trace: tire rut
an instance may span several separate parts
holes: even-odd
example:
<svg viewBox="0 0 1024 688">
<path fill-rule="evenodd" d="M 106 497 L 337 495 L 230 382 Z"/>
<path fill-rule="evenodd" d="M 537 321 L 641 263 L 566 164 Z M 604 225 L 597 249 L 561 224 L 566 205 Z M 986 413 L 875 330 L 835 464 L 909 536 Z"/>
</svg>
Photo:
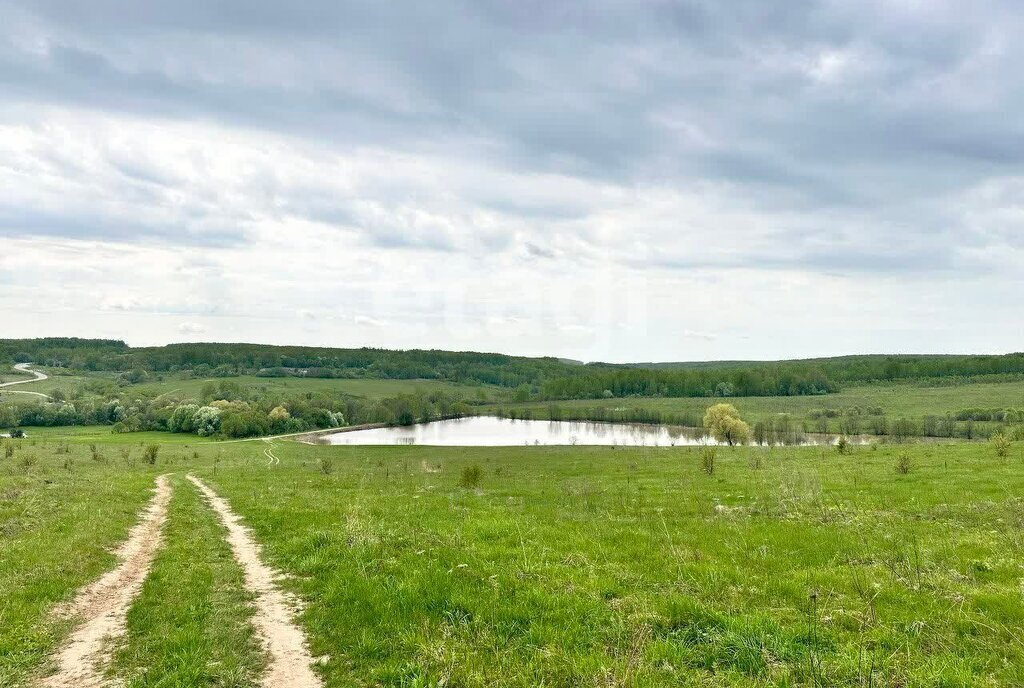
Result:
<svg viewBox="0 0 1024 688">
<path fill-rule="evenodd" d="M 246 588 L 255 595 L 255 611 L 252 621 L 269 659 L 260 684 L 265 688 L 318 688 L 323 684 L 313 669 L 314 661 L 308 650 L 304 634 L 294 620 L 294 609 L 275 581 L 281 574 L 263 562 L 260 547 L 227 502 L 191 473 L 188 478 L 200 491 L 228 531 L 228 541 L 236 560 L 243 569 Z"/>
<path fill-rule="evenodd" d="M 80 590 L 72 602 L 61 610 L 64 616 L 78 619 L 77 625 L 54 655 L 57 668 L 55 673 L 38 681 L 37 685 L 46 688 L 97 688 L 105 684 L 104 669 L 110 658 L 111 641 L 124 634 L 127 613 L 133 601 L 139 594 L 162 542 L 162 533 L 172 490 L 167 474 L 156 478 L 155 494 L 139 520 L 131 530 L 127 539 L 117 550 L 118 565 L 95 581 Z"/>
</svg>

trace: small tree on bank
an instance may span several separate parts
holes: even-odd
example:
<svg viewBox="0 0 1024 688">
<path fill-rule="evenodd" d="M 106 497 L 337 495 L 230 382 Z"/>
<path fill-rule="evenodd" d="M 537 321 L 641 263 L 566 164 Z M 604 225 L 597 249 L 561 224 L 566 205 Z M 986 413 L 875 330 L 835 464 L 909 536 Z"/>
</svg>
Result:
<svg viewBox="0 0 1024 688">
<path fill-rule="evenodd" d="M 750 426 L 740 418 L 737 410 L 732 404 L 720 403 L 707 408 L 703 421 L 704 425 L 718 442 L 726 443 L 730 446 L 748 443 L 750 436 Z"/>
</svg>

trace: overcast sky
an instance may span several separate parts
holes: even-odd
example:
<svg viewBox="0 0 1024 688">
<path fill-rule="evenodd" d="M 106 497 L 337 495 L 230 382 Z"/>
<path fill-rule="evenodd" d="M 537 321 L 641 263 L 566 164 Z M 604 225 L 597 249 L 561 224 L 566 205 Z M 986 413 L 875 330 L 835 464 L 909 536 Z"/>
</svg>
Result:
<svg viewBox="0 0 1024 688">
<path fill-rule="evenodd" d="M 1004 352 L 1024 349 L 1024 5 L 1016 0 L 684 1 L 506 1 L 356 2 L 0 0 L 0 337 L 71 335 L 122 338 L 132 344 L 211 341 L 466 349 L 615 361 L 798 357 L 866 352 Z"/>
</svg>

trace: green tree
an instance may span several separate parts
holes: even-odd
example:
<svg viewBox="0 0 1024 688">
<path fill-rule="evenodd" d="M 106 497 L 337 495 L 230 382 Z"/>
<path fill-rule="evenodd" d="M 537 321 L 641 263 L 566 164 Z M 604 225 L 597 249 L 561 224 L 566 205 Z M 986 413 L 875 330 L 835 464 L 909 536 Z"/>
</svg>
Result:
<svg viewBox="0 0 1024 688">
<path fill-rule="evenodd" d="M 195 404 L 183 404 L 175 408 L 167 422 L 167 427 L 170 432 L 189 433 L 196 431 L 195 417 L 200 407 Z"/>
<path fill-rule="evenodd" d="M 746 444 L 750 437 L 750 426 L 741 419 L 736 408 L 732 404 L 719 403 L 708 408 L 703 419 L 704 425 L 718 442 L 726 443 L 732 446 L 739 444 Z"/>
</svg>

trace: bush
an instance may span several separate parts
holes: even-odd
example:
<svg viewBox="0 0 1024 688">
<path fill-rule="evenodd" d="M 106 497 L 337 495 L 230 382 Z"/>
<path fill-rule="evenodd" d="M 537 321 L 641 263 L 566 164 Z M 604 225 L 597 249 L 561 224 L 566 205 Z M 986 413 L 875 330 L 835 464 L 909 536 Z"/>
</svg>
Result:
<svg viewBox="0 0 1024 688">
<path fill-rule="evenodd" d="M 270 433 L 270 421 L 264 414 L 250 410 L 240 411 L 224 412 L 221 417 L 221 432 L 231 437 L 242 437 L 266 435 Z"/>
<path fill-rule="evenodd" d="M 904 475 L 909 474 L 911 471 L 913 466 L 909 455 L 904 453 L 897 458 L 896 469 L 897 473 Z"/>
<path fill-rule="evenodd" d="M 332 460 L 326 457 L 320 459 L 319 466 L 320 472 L 324 475 L 330 475 L 334 470 L 334 465 Z"/>
<path fill-rule="evenodd" d="M 159 451 L 159 445 L 151 444 L 144 449 L 143 456 L 143 461 L 150 465 L 155 465 Z"/>
<path fill-rule="evenodd" d="M 211 406 L 203 406 L 196 411 L 193 420 L 195 431 L 199 436 L 209 436 L 214 434 L 219 430 L 221 410 Z"/>
<path fill-rule="evenodd" d="M 1011 445 L 1011 440 L 1006 435 L 1000 432 L 993 436 L 992 441 L 993 446 L 998 457 L 1002 458 L 1006 458 L 1009 453 Z"/>
<path fill-rule="evenodd" d="M 482 479 L 482 468 L 477 464 L 473 464 L 463 468 L 460 477 L 460 484 L 463 488 L 470 489 L 474 489 L 480 486 Z"/>
<path fill-rule="evenodd" d="M 195 417 L 200 407 L 195 404 L 183 404 L 175 408 L 167 422 L 167 428 L 170 432 L 185 433 L 190 433 L 195 431 Z"/>
<path fill-rule="evenodd" d="M 709 476 L 714 474 L 716 455 L 716 450 L 712 447 L 704 447 L 701 452 L 701 469 Z"/>
</svg>

